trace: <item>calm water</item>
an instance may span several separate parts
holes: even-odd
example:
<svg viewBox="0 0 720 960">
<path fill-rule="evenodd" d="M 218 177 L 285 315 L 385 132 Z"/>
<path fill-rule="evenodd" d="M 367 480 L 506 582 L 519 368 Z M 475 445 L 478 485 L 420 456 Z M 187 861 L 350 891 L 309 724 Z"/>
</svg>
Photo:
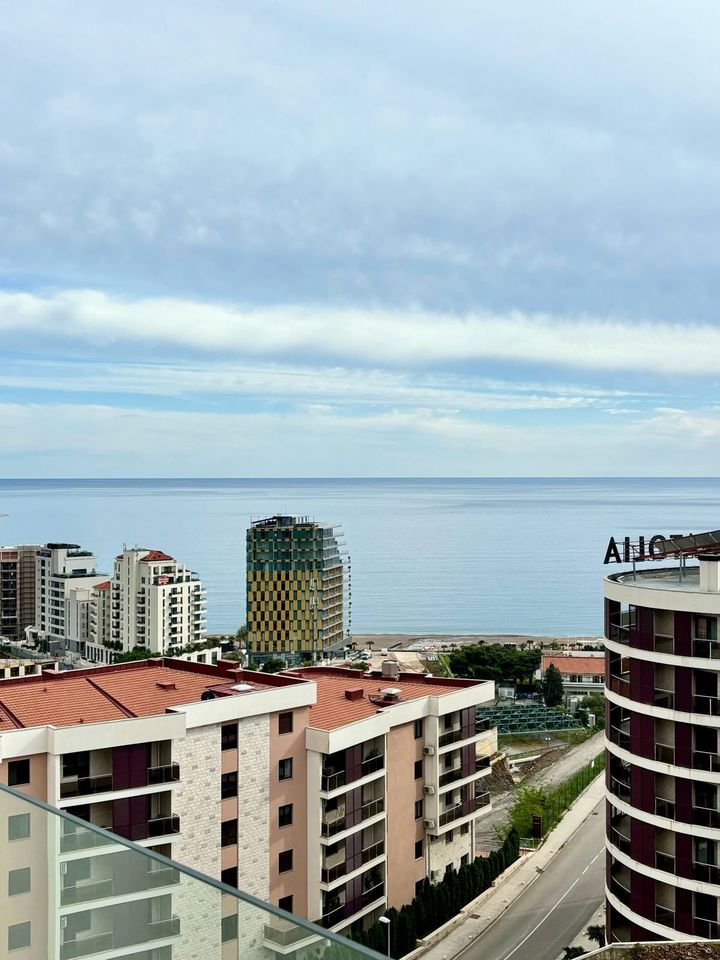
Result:
<svg viewBox="0 0 720 960">
<path fill-rule="evenodd" d="M 720 481 L 711 479 L 473 479 L 363 480 L 154 480 L 0 481 L 0 539 L 4 543 L 68 540 L 95 550 L 102 571 L 111 572 L 112 560 L 123 544 L 165 549 L 201 575 L 208 590 L 208 628 L 214 632 L 232 631 L 244 621 L 245 530 L 251 519 L 284 511 L 342 524 L 352 560 L 353 632 L 591 634 L 601 632 L 602 561 L 609 536 L 698 531 L 720 527 Z"/>
</svg>

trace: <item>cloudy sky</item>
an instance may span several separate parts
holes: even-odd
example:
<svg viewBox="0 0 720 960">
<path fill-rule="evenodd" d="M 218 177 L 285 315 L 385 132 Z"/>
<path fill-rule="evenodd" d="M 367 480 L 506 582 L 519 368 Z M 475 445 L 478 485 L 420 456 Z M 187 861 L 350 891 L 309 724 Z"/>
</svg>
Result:
<svg viewBox="0 0 720 960">
<path fill-rule="evenodd" d="M 693 0 L 693 16 L 678 0 L 457 2 L 326 0 L 208 0 L 201 4 L 138 0 L 10 0 L 0 22 L 0 475 L 7 477 L 80 476 L 703 475 L 720 473 L 720 63 L 717 56 L 720 10 L 716 0 Z"/>
</svg>

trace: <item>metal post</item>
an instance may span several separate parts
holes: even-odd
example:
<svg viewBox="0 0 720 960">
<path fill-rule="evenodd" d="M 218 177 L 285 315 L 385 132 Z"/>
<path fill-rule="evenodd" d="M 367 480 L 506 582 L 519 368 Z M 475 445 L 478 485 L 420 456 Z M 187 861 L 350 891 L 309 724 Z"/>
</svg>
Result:
<svg viewBox="0 0 720 960">
<path fill-rule="evenodd" d="M 385 916 L 381 916 L 383 917 L 378 918 L 380 923 L 385 925 L 387 929 L 387 954 L 388 960 L 391 960 L 391 923 L 390 919 Z"/>
</svg>

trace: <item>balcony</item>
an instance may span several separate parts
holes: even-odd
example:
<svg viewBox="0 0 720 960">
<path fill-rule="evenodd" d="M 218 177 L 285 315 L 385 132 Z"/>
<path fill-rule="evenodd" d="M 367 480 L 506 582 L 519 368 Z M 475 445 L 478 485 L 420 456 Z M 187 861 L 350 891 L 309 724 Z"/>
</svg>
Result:
<svg viewBox="0 0 720 960">
<path fill-rule="evenodd" d="M 671 710 L 675 708 L 675 691 L 659 688 L 654 691 L 653 703 L 655 706 Z"/>
<path fill-rule="evenodd" d="M 693 920 L 693 935 L 712 940 L 720 939 L 720 925 L 717 921 L 694 917 Z"/>
<path fill-rule="evenodd" d="M 371 757 L 361 762 L 361 771 L 357 777 L 349 780 L 347 770 L 328 770 L 323 773 L 321 779 L 321 788 L 325 793 L 343 787 L 364 777 L 381 770 L 384 768 L 384 756 L 380 755 L 381 756 Z"/>
<path fill-rule="evenodd" d="M 654 749 L 654 759 L 659 762 L 670 764 L 674 764 L 675 760 L 675 750 L 673 746 L 661 743 L 656 743 Z"/>
<path fill-rule="evenodd" d="M 654 809 L 655 815 L 665 818 L 675 820 L 675 802 L 664 798 L 659 798 L 655 797 Z"/>
<path fill-rule="evenodd" d="M 656 903 L 655 912 L 655 922 L 672 929 L 675 929 L 675 911 L 672 909 Z"/>
<path fill-rule="evenodd" d="M 656 851 L 655 858 L 655 867 L 659 870 L 675 875 L 675 856 L 660 851 Z"/>
<path fill-rule="evenodd" d="M 630 850 L 631 844 L 630 837 L 626 836 L 613 827 L 610 832 L 610 842 L 618 849 L 622 852 L 628 855 L 630 854 Z"/>
<path fill-rule="evenodd" d="M 701 770 L 711 772 L 720 772 L 720 756 L 716 753 L 712 752 L 700 751 L 694 750 L 692 754 L 692 761 L 693 769 Z"/>
<path fill-rule="evenodd" d="M 152 818 L 147 823 L 147 837 L 151 838 L 176 834 L 180 833 L 180 823 L 179 816 L 175 815 Z"/>
<path fill-rule="evenodd" d="M 692 811 L 692 823 L 696 825 L 705 826 L 715 828 L 720 828 L 720 813 L 717 809 L 707 808 L 699 806 L 693 806 Z"/>
<path fill-rule="evenodd" d="M 61 799 L 83 796 L 108 792 L 112 791 L 113 787 L 113 780 L 111 773 L 101 775 L 92 777 L 78 777 L 65 779 L 60 782 L 60 795 Z"/>
<path fill-rule="evenodd" d="M 156 785 L 166 783 L 178 782 L 180 779 L 179 763 L 171 763 L 148 768 L 148 785 Z"/>
<path fill-rule="evenodd" d="M 611 776 L 610 785 L 610 789 L 613 794 L 620 799 L 630 803 L 631 791 L 630 783 L 616 777 Z"/>
<path fill-rule="evenodd" d="M 704 882 L 710 883 L 716 885 L 720 885 L 720 866 L 707 863 L 693 862 L 693 868 L 692 873 L 693 879 Z"/>
<path fill-rule="evenodd" d="M 666 654 L 674 654 L 674 637 L 667 635 L 659 634 L 655 634 L 654 639 L 654 651 Z"/>
<path fill-rule="evenodd" d="M 710 640 L 694 638 L 692 642 L 692 656 L 707 659 L 720 659 L 720 643 Z"/>
<path fill-rule="evenodd" d="M 348 822 L 349 818 L 345 814 L 344 809 L 333 814 L 324 814 L 321 826 L 321 835 L 324 837 L 330 837 L 342 832 L 347 829 L 358 826 L 365 821 L 379 814 L 384 812 L 384 798 L 378 798 L 364 804 L 361 808 L 361 816 L 360 821 L 356 823 Z"/>
<path fill-rule="evenodd" d="M 631 742 L 629 732 L 615 726 L 610 726 L 608 733 L 608 739 L 614 744 L 620 748 L 629 751 Z"/>
<path fill-rule="evenodd" d="M 326 883 L 331 883 L 343 876 L 348 872 L 348 864 L 343 853 L 340 861 L 334 864 L 322 868 L 321 873 L 321 882 Z M 384 854 L 384 841 L 381 840 L 363 849 L 361 853 L 361 861 L 360 865 L 364 865 Z M 352 868 L 358 870 L 358 866 Z"/>
<path fill-rule="evenodd" d="M 630 680 L 629 673 L 625 674 L 619 675 L 610 675 L 609 680 L 609 689 L 614 693 L 625 698 L 630 699 Z"/>
<path fill-rule="evenodd" d="M 72 885 L 61 888 L 60 902 L 62 906 L 73 905 L 80 903 L 111 897 L 113 893 L 114 886 L 112 877 L 92 882 L 85 882 Z"/>
<path fill-rule="evenodd" d="M 623 882 L 621 882 L 618 876 L 611 876 L 610 885 L 610 891 L 620 902 L 629 907 L 630 905 L 630 885 L 629 874 L 627 878 L 623 878 Z"/>
<path fill-rule="evenodd" d="M 717 697 L 700 695 L 695 695 L 692 699 L 692 712 L 697 714 L 716 717 L 720 715 L 720 701 Z"/>
<path fill-rule="evenodd" d="M 629 645 L 629 629 L 628 625 L 614 624 L 610 624 L 609 639 L 612 641 L 625 645 Z"/>
</svg>

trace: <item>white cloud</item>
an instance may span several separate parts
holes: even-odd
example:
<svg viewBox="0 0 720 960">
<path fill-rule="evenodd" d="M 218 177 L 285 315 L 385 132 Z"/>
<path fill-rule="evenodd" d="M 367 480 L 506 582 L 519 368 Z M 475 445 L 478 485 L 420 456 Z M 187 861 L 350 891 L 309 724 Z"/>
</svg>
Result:
<svg viewBox="0 0 720 960">
<path fill-rule="evenodd" d="M 162 298 L 120 299 L 92 290 L 71 290 L 44 296 L 27 293 L 0 293 L 0 335 L 22 338 L 30 345 L 39 334 L 48 339 L 88 342 L 96 346 L 135 345 L 269 358 L 293 355 L 320 360 L 387 365 L 437 365 L 489 361 L 559 366 L 580 370 L 641 372 L 684 377 L 715 374 L 720 367 L 720 329 L 709 325 L 628 322 L 621 319 L 577 318 L 571 320 L 544 315 L 471 313 L 457 315 L 416 310 L 397 311 L 289 305 L 253 308 Z"/>
</svg>

